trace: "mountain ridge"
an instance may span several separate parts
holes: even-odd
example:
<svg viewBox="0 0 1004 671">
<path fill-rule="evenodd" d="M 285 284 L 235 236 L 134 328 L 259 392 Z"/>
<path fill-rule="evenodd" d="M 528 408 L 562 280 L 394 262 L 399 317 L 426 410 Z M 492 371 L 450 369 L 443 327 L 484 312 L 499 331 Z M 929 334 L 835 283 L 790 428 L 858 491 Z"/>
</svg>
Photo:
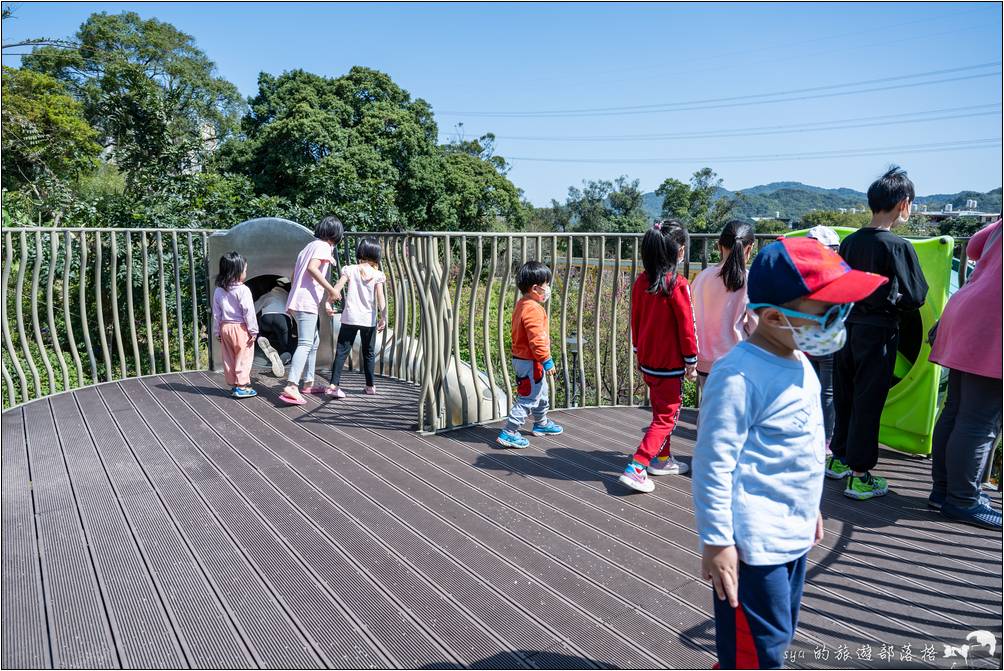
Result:
<svg viewBox="0 0 1004 671">
<path fill-rule="evenodd" d="M 737 211 L 738 215 L 746 217 L 772 217 L 779 213 L 781 217 L 797 219 L 813 210 L 867 209 L 867 193 L 844 187 L 831 189 L 792 181 L 783 181 L 759 185 L 735 191 L 719 187 L 712 196 L 712 201 L 742 193 L 745 201 Z M 917 205 L 927 205 L 930 211 L 942 210 L 946 204 L 952 204 L 954 210 L 964 209 L 967 200 L 976 199 L 979 211 L 1000 213 L 1002 205 L 1002 189 L 998 187 L 987 192 L 965 190 L 952 194 L 934 194 L 916 197 Z M 643 207 L 647 215 L 653 218 L 661 217 L 662 198 L 653 192 L 643 193 Z"/>
</svg>

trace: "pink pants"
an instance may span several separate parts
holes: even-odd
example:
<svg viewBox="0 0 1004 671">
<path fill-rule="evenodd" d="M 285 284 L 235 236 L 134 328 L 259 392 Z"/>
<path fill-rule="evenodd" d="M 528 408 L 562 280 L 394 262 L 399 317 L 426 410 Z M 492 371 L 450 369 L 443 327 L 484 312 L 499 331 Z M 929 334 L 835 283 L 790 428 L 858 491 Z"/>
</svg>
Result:
<svg viewBox="0 0 1004 671">
<path fill-rule="evenodd" d="M 223 323 L 220 329 L 220 335 L 224 372 L 227 384 L 234 386 L 250 386 L 250 372 L 253 359 L 254 348 L 250 334 L 245 324 L 241 323 Z"/>
</svg>

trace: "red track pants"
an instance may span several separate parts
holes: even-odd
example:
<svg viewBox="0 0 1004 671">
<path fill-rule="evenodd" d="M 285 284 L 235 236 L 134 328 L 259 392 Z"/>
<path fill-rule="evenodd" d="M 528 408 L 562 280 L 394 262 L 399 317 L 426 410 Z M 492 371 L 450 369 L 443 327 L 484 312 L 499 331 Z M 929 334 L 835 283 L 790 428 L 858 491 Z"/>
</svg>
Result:
<svg viewBox="0 0 1004 671">
<path fill-rule="evenodd" d="M 654 457 L 670 455 L 670 438 L 676 426 L 682 402 L 682 377 L 658 377 L 645 374 L 644 378 L 648 386 L 653 416 L 653 420 L 633 458 L 641 465 L 647 466 Z"/>
</svg>

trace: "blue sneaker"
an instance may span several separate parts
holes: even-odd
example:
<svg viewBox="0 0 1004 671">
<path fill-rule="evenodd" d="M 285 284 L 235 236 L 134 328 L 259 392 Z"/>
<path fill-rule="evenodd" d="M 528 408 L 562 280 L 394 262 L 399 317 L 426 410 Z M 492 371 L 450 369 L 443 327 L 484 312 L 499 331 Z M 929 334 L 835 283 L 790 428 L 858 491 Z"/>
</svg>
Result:
<svg viewBox="0 0 1004 671">
<path fill-rule="evenodd" d="M 558 435 L 563 433 L 563 428 L 552 420 L 548 420 L 543 423 L 534 424 L 532 431 L 532 435 L 540 437 Z"/>
<path fill-rule="evenodd" d="M 254 397 L 258 395 L 256 391 L 252 388 L 234 387 L 232 391 L 232 396 L 238 399 L 249 398 Z"/>
<path fill-rule="evenodd" d="M 518 433 L 502 430 L 496 440 L 498 444 L 506 447 L 518 449 L 523 449 L 529 446 L 529 441 Z"/>
<path fill-rule="evenodd" d="M 1002 514 L 981 501 L 971 508 L 963 509 L 946 502 L 942 505 L 941 514 L 949 519 L 982 528 L 1001 532 L 1002 526 Z"/>
<path fill-rule="evenodd" d="M 936 492 L 932 491 L 927 502 L 928 509 L 940 511 L 946 500 L 947 494 L 944 492 Z M 991 498 L 984 492 L 980 490 L 979 497 L 979 502 L 989 506 L 991 505 Z"/>
</svg>

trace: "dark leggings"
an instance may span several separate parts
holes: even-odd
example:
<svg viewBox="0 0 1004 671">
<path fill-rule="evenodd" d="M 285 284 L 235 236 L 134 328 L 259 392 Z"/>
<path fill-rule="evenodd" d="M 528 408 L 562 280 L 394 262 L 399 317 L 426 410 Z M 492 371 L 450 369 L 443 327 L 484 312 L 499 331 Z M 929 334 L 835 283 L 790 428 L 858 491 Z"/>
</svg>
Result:
<svg viewBox="0 0 1004 671">
<path fill-rule="evenodd" d="M 331 380 L 333 385 L 339 385 L 342 370 L 346 359 L 350 353 L 357 335 L 361 335 L 361 350 L 363 362 L 363 369 L 367 386 L 374 386 L 374 365 L 375 359 L 374 344 L 376 328 L 342 324 L 338 334 L 335 360 L 333 365 Z"/>
</svg>

